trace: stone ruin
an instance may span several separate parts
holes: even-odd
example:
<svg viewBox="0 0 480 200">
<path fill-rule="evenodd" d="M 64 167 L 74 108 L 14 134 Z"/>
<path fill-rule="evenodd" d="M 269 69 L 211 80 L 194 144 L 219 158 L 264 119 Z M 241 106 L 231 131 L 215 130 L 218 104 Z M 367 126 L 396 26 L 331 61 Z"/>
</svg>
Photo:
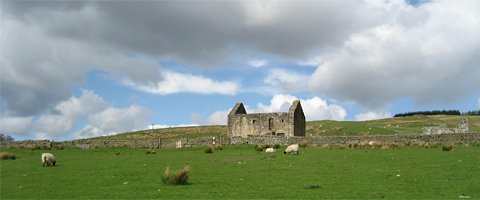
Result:
<svg viewBox="0 0 480 200">
<path fill-rule="evenodd" d="M 427 135 L 438 135 L 442 134 L 461 133 L 468 133 L 469 131 L 469 125 L 468 120 L 467 118 L 463 118 L 461 122 L 455 128 L 451 129 L 448 128 L 446 124 L 443 124 L 439 126 L 425 127 L 422 128 L 422 134 Z"/>
<path fill-rule="evenodd" d="M 306 125 L 305 116 L 299 100 L 295 100 L 292 104 L 288 112 L 264 113 L 259 113 L 247 114 L 247 113 L 242 103 L 237 103 L 228 115 L 228 137 L 240 137 L 245 138 L 251 136 L 273 136 L 282 137 L 305 136 L 305 129 Z"/>
</svg>

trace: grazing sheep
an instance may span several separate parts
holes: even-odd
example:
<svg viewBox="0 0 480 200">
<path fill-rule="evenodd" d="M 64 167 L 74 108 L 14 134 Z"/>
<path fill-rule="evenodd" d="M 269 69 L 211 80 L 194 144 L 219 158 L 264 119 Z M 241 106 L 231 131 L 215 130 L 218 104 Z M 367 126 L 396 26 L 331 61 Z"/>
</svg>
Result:
<svg viewBox="0 0 480 200">
<path fill-rule="evenodd" d="M 298 156 L 299 145 L 297 144 L 291 144 L 293 145 L 289 145 L 284 152 L 284 154 L 296 153 Z"/>
<path fill-rule="evenodd" d="M 265 152 L 270 153 L 272 153 L 276 151 L 275 148 L 271 147 L 269 149 L 268 147 L 265 151 Z"/>
<path fill-rule="evenodd" d="M 56 162 L 56 160 L 54 156 L 52 154 L 48 153 L 43 153 L 41 157 L 43 166 L 55 166 Z"/>
</svg>

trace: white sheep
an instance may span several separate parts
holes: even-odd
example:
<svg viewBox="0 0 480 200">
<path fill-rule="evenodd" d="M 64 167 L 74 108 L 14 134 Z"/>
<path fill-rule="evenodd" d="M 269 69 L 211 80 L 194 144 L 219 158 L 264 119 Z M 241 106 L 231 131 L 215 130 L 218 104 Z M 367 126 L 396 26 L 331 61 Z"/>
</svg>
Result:
<svg viewBox="0 0 480 200">
<path fill-rule="evenodd" d="M 41 157 L 42 162 L 43 166 L 55 166 L 56 162 L 56 160 L 54 156 L 52 154 L 48 153 L 43 153 Z"/>
<path fill-rule="evenodd" d="M 289 145 L 284 152 L 284 154 L 296 153 L 298 156 L 299 145 L 297 144 L 291 144 L 293 145 Z"/>
<path fill-rule="evenodd" d="M 271 147 L 269 149 L 268 147 L 265 151 L 265 152 L 270 153 L 272 153 L 276 151 L 275 148 Z"/>
</svg>

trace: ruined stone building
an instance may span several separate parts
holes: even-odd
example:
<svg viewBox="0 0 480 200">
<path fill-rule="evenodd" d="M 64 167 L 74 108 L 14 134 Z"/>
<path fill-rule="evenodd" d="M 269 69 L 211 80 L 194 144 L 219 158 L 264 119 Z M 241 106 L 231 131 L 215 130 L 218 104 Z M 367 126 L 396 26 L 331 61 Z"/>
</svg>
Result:
<svg viewBox="0 0 480 200">
<path fill-rule="evenodd" d="M 288 112 L 264 113 L 259 113 L 247 114 L 245 109 L 243 103 L 237 103 L 228 115 L 228 136 L 233 137 L 238 136 L 242 137 L 255 136 L 277 136 L 282 137 L 305 136 L 305 126 L 306 128 L 305 116 L 299 100 L 295 100 L 292 104 Z"/>
<path fill-rule="evenodd" d="M 439 126 L 427 127 L 423 127 L 422 130 L 422 134 L 427 135 L 438 135 L 442 134 L 459 133 L 468 133 L 469 131 L 469 125 L 468 120 L 467 118 L 463 118 L 461 122 L 454 128 L 453 129 L 449 129 L 446 124 L 443 124 Z"/>
</svg>

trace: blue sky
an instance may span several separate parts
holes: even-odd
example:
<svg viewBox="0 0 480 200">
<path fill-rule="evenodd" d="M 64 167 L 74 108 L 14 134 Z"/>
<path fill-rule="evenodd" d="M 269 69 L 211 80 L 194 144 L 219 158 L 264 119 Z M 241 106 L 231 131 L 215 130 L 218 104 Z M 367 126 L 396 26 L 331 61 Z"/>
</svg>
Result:
<svg viewBox="0 0 480 200">
<path fill-rule="evenodd" d="M 0 132 L 11 136 L 18 140 L 35 139 L 66 140 L 112 134 L 155 127 L 226 124 L 226 115 L 236 102 L 244 102 L 248 112 L 273 112 L 286 111 L 293 100 L 300 99 L 308 120 L 367 120 L 390 117 L 397 113 L 423 110 L 454 109 L 465 111 L 480 109 L 480 36 L 480 5 L 479 1 L 280 1 L 263 0 L 259 1 L 34 1 L 3 1 L 0 5 L 1 12 L 0 29 Z"/>
</svg>

